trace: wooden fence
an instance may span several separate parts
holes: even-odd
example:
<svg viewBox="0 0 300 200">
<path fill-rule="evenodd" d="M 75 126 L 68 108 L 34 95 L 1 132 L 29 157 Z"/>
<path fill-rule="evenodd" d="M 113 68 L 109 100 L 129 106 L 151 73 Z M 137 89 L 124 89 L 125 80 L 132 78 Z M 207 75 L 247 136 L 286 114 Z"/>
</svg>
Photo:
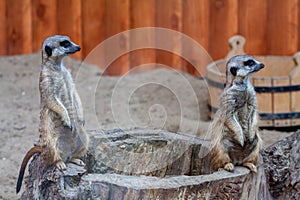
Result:
<svg viewBox="0 0 300 200">
<path fill-rule="evenodd" d="M 0 55 L 24 54 L 39 51 L 43 40 L 48 36 L 55 34 L 66 34 L 82 46 L 82 51 L 74 57 L 82 59 L 97 45 L 111 36 L 123 31 L 140 27 L 163 27 L 181 32 L 193 38 L 207 50 L 214 60 L 224 57 L 228 51 L 228 38 L 236 34 L 240 34 L 246 37 L 247 41 L 245 49 L 248 54 L 265 55 L 269 54 L 278 55 L 293 55 L 299 48 L 300 44 L 299 17 L 300 0 L 0 0 Z M 160 50 L 144 49 L 125 54 L 112 63 L 107 73 L 113 75 L 124 73 L 133 67 L 145 63 L 153 62 L 165 64 L 176 69 L 184 70 L 196 75 L 198 74 L 188 62 L 177 55 Z M 203 76 L 205 70 L 205 65 L 201 65 L 200 71 Z M 179 44 L 180 49 L 183 46 Z"/>
</svg>

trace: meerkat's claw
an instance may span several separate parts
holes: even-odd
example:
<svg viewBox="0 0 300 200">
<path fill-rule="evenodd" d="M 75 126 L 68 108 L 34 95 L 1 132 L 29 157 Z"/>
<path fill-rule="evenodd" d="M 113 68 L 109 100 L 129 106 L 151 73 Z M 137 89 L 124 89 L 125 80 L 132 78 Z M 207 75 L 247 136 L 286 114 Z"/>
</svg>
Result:
<svg viewBox="0 0 300 200">
<path fill-rule="evenodd" d="M 244 139 L 240 140 L 240 144 L 243 148 L 244 146 Z"/>
<path fill-rule="evenodd" d="M 73 128 L 71 124 L 65 124 L 63 125 L 71 131 L 73 130 Z"/>
<path fill-rule="evenodd" d="M 255 135 L 256 134 L 250 134 L 249 137 L 249 142 L 252 143 L 254 141 Z M 255 131 L 250 132 L 253 133 Z"/>
<path fill-rule="evenodd" d="M 234 165 L 231 163 L 227 163 L 224 167 L 225 170 L 231 172 L 234 170 Z"/>
<path fill-rule="evenodd" d="M 81 166 L 85 166 L 85 163 L 81 160 L 76 158 L 72 158 L 74 159 L 71 159 L 71 161 L 69 161 L 77 165 Z"/>
<path fill-rule="evenodd" d="M 55 166 L 61 170 L 65 170 L 66 169 L 66 165 L 63 161 L 59 161 L 54 165 L 57 165 Z"/>
<path fill-rule="evenodd" d="M 234 137 L 237 142 L 243 147 L 244 145 L 244 137 L 241 135 L 237 135 Z"/>
<path fill-rule="evenodd" d="M 243 163 L 243 166 L 248 168 L 251 172 L 257 173 L 257 168 L 253 163 L 245 162 L 247 163 Z"/>
<path fill-rule="evenodd" d="M 73 129 L 72 125 L 66 127 L 70 129 L 71 132 Z"/>
</svg>

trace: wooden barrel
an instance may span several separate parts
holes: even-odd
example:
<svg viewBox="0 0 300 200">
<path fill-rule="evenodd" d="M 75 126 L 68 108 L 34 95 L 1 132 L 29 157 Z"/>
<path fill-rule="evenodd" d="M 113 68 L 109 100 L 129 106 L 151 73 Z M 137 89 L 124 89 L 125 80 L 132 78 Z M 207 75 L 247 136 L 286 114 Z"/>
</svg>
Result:
<svg viewBox="0 0 300 200">
<path fill-rule="evenodd" d="M 265 68 L 256 73 L 251 75 L 250 79 L 255 89 L 257 95 L 259 115 L 260 119 L 259 124 L 260 127 L 285 127 L 300 126 L 300 71 L 299 67 L 300 65 L 300 52 L 298 52 L 293 56 L 253 56 L 259 61 L 265 64 Z M 224 88 L 226 79 L 225 73 L 226 67 L 226 61 L 234 55 L 244 54 L 243 47 L 245 43 L 245 39 L 241 36 L 234 36 L 229 41 L 229 45 L 231 49 L 226 58 L 210 63 L 207 67 L 207 71 L 206 78 L 208 86 L 208 104 L 209 114 L 212 119 L 219 106 L 220 102 L 220 96 Z"/>
</svg>

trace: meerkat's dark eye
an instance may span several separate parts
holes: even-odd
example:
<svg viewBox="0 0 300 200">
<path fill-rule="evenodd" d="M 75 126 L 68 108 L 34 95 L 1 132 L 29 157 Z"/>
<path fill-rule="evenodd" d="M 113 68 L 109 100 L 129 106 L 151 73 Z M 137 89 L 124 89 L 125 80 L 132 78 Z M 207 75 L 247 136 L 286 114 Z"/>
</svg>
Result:
<svg viewBox="0 0 300 200">
<path fill-rule="evenodd" d="M 256 64 L 257 63 L 253 60 L 248 60 L 244 62 L 245 67 L 246 66 L 250 66 L 250 67 Z"/>
<path fill-rule="evenodd" d="M 60 42 L 60 46 L 61 46 L 65 48 L 69 47 L 71 44 L 68 40 L 65 40 Z"/>
</svg>

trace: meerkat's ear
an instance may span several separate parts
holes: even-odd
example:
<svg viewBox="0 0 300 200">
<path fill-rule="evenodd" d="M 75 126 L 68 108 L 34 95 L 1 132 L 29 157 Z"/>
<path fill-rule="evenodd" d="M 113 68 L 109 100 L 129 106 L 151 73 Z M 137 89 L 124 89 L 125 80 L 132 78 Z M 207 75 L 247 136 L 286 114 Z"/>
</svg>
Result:
<svg viewBox="0 0 300 200">
<path fill-rule="evenodd" d="M 45 51 L 47 54 L 49 58 L 52 54 L 52 48 L 46 45 L 45 47 Z"/>
<path fill-rule="evenodd" d="M 230 71 L 233 76 L 236 76 L 237 74 L 237 69 L 238 71 L 237 67 L 232 67 L 231 66 Z"/>
</svg>

